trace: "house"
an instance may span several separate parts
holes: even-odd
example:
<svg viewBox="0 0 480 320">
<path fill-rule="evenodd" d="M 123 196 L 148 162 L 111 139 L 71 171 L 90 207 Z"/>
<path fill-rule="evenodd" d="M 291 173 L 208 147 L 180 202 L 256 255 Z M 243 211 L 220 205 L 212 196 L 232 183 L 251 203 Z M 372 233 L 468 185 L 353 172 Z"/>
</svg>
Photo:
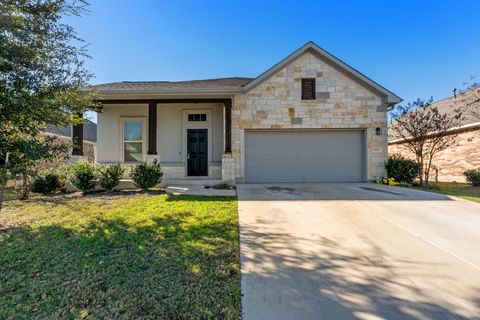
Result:
<svg viewBox="0 0 480 320">
<path fill-rule="evenodd" d="M 462 112 L 462 118 L 460 126 L 449 131 L 449 134 L 456 135 L 455 144 L 438 153 L 434 161 L 431 179 L 443 182 L 466 182 L 463 172 L 469 169 L 480 168 L 480 86 L 451 97 L 437 101 L 427 107 L 431 108 L 435 107 L 443 114 L 451 112 L 458 107 Z M 389 136 L 388 147 L 389 155 L 400 153 L 403 155 L 413 159 L 413 154 L 405 148 L 403 140 L 397 138 L 393 132 L 389 132 Z"/>
<path fill-rule="evenodd" d="M 232 183 L 305 182 L 356 182 L 369 181 L 385 175 L 384 163 L 387 158 L 387 109 L 402 99 L 313 43 L 309 42 L 255 78 L 229 78 L 171 82 L 167 81 L 145 82 L 119 82 L 96 85 L 103 108 L 98 117 L 97 162 L 133 164 L 154 159 L 160 159 L 166 180 L 191 179 L 221 180 Z M 74 150 L 74 154 L 81 157 L 81 150 Z"/>
<path fill-rule="evenodd" d="M 97 125 L 93 122 L 87 119 L 84 119 L 83 130 L 83 155 L 85 159 L 89 162 L 95 162 L 95 153 L 97 137 Z M 58 139 L 64 143 L 71 144 L 72 142 L 72 125 L 69 125 L 63 128 L 55 126 L 49 126 L 46 131 L 46 134 L 51 134 L 55 135 Z"/>
</svg>

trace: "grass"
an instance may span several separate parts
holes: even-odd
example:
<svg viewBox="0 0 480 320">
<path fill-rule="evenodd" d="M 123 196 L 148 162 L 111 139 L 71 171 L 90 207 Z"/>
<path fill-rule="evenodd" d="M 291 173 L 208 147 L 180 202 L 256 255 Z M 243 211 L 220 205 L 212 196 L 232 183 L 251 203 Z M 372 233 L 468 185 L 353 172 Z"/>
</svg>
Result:
<svg viewBox="0 0 480 320">
<path fill-rule="evenodd" d="M 0 215 L 4 226 L 0 233 L 0 319 L 240 319 L 240 282 L 236 199 L 232 197 L 169 196 L 165 195 L 136 194 L 117 196 L 56 197 L 46 201 L 42 197 L 27 201 L 9 201 Z"/>
<path fill-rule="evenodd" d="M 480 203 L 480 187 L 475 187 L 469 184 L 464 183 L 444 182 L 431 183 L 431 187 L 427 188 L 415 187 L 417 189 L 449 195 L 459 197 L 468 200 Z"/>
</svg>

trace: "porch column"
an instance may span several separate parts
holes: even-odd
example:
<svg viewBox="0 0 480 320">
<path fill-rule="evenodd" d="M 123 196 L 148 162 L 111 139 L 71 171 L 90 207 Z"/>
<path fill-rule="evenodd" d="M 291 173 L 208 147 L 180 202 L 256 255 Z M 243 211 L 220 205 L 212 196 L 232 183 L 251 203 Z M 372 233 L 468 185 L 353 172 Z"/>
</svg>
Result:
<svg viewBox="0 0 480 320">
<path fill-rule="evenodd" d="M 148 114 L 148 149 L 147 154 L 150 155 L 157 155 L 157 102 L 155 101 L 150 101 L 149 103 Z"/>
<path fill-rule="evenodd" d="M 72 127 L 72 140 L 73 146 L 72 151 L 72 155 L 77 156 L 82 156 L 84 155 L 83 146 L 83 123 L 76 125 L 74 124 Z M 83 114 L 77 114 L 77 117 L 81 118 L 83 121 Z"/>
<path fill-rule="evenodd" d="M 232 124 L 232 101 L 231 99 L 227 99 L 224 104 L 225 106 L 225 148 L 224 153 L 231 153 L 232 151 L 231 147 L 232 139 L 232 128 L 231 130 Z"/>
</svg>

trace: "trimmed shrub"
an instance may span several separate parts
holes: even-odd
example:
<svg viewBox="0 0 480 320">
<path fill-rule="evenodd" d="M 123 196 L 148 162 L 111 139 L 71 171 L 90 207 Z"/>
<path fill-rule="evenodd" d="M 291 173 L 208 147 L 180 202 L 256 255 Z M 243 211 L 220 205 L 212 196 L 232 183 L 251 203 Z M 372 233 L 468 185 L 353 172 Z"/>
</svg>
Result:
<svg viewBox="0 0 480 320">
<path fill-rule="evenodd" d="M 96 170 L 94 165 L 90 163 L 86 162 L 78 162 L 71 165 L 68 171 L 68 178 L 71 183 L 78 189 L 85 193 L 92 189 L 96 186 Z"/>
<path fill-rule="evenodd" d="M 480 168 L 476 168 L 478 169 L 473 169 L 467 170 L 463 173 L 466 178 L 466 180 L 474 186 L 479 187 L 480 187 Z"/>
<path fill-rule="evenodd" d="M 62 184 L 62 180 L 59 175 L 53 172 L 44 172 L 35 177 L 30 187 L 30 190 L 35 193 L 40 193 L 44 195 L 51 194 L 60 189 L 64 184 Z"/>
<path fill-rule="evenodd" d="M 143 190 L 147 190 L 153 187 L 162 181 L 163 174 L 161 170 L 160 164 L 156 159 L 152 162 L 144 162 L 139 164 L 132 169 L 130 176 L 134 183 L 137 187 Z"/>
<path fill-rule="evenodd" d="M 125 170 L 118 162 L 117 164 L 100 166 L 99 171 L 99 183 L 101 187 L 107 190 L 113 190 L 119 183 L 125 171 Z"/>
<path fill-rule="evenodd" d="M 388 177 L 393 178 L 398 182 L 407 183 L 411 184 L 414 179 L 418 177 L 420 170 L 419 164 L 413 160 L 408 159 L 398 154 L 390 156 L 386 163 L 385 167 L 387 171 Z"/>
</svg>

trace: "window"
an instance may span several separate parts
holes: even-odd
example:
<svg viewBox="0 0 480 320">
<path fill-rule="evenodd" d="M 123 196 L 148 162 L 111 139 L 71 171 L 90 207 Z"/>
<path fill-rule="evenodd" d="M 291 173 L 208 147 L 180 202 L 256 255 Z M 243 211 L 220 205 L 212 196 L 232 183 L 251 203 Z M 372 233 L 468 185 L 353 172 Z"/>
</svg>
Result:
<svg viewBox="0 0 480 320">
<path fill-rule="evenodd" d="M 302 88 L 301 99 L 304 100 L 315 100 L 315 79 L 313 78 L 306 78 L 301 80 L 302 82 Z"/>
<path fill-rule="evenodd" d="M 191 122 L 205 122 L 206 120 L 206 114 L 188 114 L 188 121 Z"/>
<path fill-rule="evenodd" d="M 123 152 L 124 162 L 139 162 L 143 160 L 143 120 L 123 120 Z"/>
</svg>

